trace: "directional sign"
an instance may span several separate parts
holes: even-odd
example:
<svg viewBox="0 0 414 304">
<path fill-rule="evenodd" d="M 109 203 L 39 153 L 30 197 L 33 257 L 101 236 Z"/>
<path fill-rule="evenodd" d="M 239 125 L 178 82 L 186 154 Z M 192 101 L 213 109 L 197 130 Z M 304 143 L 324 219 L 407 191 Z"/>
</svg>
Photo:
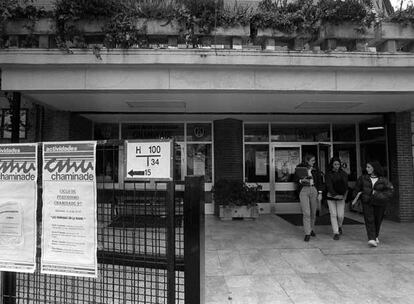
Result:
<svg viewBox="0 0 414 304">
<path fill-rule="evenodd" d="M 173 176 L 172 165 L 172 156 L 173 148 L 172 140 L 161 140 L 157 141 L 126 141 L 125 146 L 126 156 L 125 179 L 130 180 L 146 180 L 150 179 L 163 180 L 172 180 Z"/>
</svg>

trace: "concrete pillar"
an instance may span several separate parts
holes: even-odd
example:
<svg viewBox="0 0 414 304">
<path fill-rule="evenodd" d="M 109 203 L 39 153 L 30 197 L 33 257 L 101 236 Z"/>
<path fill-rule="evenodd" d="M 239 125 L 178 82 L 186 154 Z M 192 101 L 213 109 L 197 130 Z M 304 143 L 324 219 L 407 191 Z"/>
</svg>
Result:
<svg viewBox="0 0 414 304">
<path fill-rule="evenodd" d="M 241 50 L 242 48 L 242 38 L 240 37 L 232 37 L 232 49 Z"/>
<path fill-rule="evenodd" d="M 39 38 L 39 48 L 49 48 L 49 36 L 47 35 L 40 35 Z"/>
<path fill-rule="evenodd" d="M 381 51 L 386 52 L 397 52 L 397 45 L 396 40 L 388 40 L 384 42 L 381 47 Z"/>
<path fill-rule="evenodd" d="M 273 38 L 266 38 L 265 43 L 265 48 L 266 50 L 270 50 L 274 51 L 275 49 L 275 39 Z"/>
<path fill-rule="evenodd" d="M 337 42 L 336 39 L 326 39 L 324 42 L 324 49 L 327 50 L 335 50 L 337 46 Z"/>
</svg>

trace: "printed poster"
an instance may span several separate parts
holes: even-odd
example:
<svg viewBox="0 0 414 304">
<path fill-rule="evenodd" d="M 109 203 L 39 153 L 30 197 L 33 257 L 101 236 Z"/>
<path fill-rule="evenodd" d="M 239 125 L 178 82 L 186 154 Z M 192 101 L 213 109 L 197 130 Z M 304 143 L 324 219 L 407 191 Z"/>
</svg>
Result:
<svg viewBox="0 0 414 304">
<path fill-rule="evenodd" d="M 193 161 L 193 169 L 194 175 L 205 175 L 205 156 L 203 153 L 199 152 L 195 154 Z"/>
<path fill-rule="evenodd" d="M 0 270 L 4 271 L 34 273 L 36 264 L 36 236 L 37 227 L 36 220 L 37 198 L 37 144 L 2 144 L 0 147 Z"/>
<path fill-rule="evenodd" d="M 258 176 L 266 176 L 267 174 L 267 154 L 269 154 L 265 151 L 256 151 L 255 154 L 255 175 Z"/>
<path fill-rule="evenodd" d="M 96 141 L 89 142 L 59 142 L 43 143 L 43 214 L 41 273 L 88 277 L 97 277 L 97 243 L 96 192 Z"/>
<path fill-rule="evenodd" d="M 349 151 L 345 151 L 347 150 L 343 151 L 340 151 L 338 152 L 340 160 L 341 160 L 342 165 L 342 169 L 349 175 L 351 173 L 350 170 L 350 156 Z"/>
</svg>

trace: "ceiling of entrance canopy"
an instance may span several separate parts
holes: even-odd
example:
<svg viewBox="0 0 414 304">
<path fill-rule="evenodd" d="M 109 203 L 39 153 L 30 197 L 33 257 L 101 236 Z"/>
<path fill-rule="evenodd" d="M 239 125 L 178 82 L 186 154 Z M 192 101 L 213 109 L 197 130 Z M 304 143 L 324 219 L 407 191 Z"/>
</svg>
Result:
<svg viewBox="0 0 414 304">
<path fill-rule="evenodd" d="M 241 92 L 214 92 L 210 91 L 184 92 L 171 91 L 165 92 L 155 91 L 101 92 L 63 92 L 26 92 L 22 94 L 31 100 L 63 111 L 82 112 L 86 114 L 115 114 L 119 115 L 126 114 L 155 113 L 177 113 L 196 114 L 205 113 L 228 114 L 274 114 L 287 113 L 298 114 L 302 113 L 329 114 L 349 113 L 353 114 L 409 111 L 414 110 L 414 93 L 348 93 L 282 92 L 253 92 L 249 91 Z"/>
</svg>

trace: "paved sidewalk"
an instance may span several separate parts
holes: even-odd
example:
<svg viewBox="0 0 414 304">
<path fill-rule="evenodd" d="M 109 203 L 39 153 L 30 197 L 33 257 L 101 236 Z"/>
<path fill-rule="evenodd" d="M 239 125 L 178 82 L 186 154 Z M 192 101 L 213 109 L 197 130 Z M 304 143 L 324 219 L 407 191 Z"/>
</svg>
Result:
<svg viewBox="0 0 414 304">
<path fill-rule="evenodd" d="M 339 241 L 332 240 L 331 226 L 316 226 L 316 236 L 308 243 L 304 242 L 302 227 L 292 225 L 276 215 L 261 215 L 256 221 L 221 221 L 210 214 L 206 219 L 206 304 L 241 303 L 258 303 L 262 304 L 273 303 L 302 303 L 306 304 L 319 303 L 414 303 L 414 223 L 396 223 L 385 220 L 380 237 L 380 245 L 376 248 L 368 248 L 364 225 L 344 225 L 344 234 Z M 352 214 L 348 216 L 363 222 L 361 215 Z"/>
</svg>

